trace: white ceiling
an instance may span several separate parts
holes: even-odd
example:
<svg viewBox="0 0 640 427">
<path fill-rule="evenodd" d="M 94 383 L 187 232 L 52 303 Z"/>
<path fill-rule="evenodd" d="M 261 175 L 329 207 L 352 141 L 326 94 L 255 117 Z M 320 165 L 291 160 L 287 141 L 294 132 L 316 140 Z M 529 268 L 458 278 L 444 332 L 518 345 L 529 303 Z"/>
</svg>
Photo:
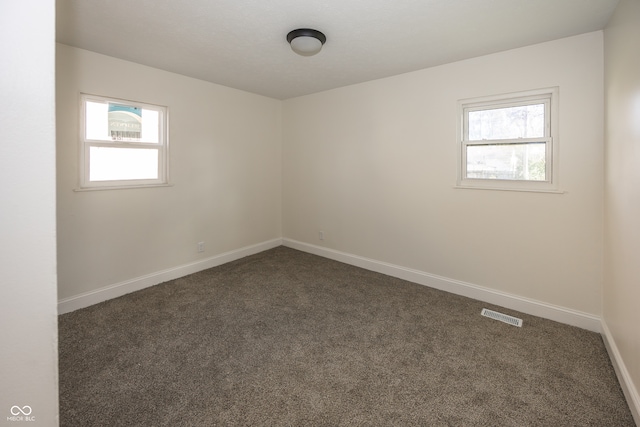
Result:
<svg viewBox="0 0 640 427">
<path fill-rule="evenodd" d="M 619 0 L 259 0 L 57 0 L 57 40 L 65 44 L 274 98 L 285 99 L 434 66 L 459 60 L 602 29 Z M 297 28 L 314 28 L 325 33 L 328 42 L 317 56 L 303 57 L 292 52 L 285 38 L 288 32 Z"/>
</svg>

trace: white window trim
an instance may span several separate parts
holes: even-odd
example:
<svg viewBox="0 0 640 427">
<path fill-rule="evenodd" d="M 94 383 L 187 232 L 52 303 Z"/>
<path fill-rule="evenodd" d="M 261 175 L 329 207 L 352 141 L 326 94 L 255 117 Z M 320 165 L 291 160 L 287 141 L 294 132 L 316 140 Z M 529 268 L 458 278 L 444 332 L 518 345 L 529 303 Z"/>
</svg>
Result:
<svg viewBox="0 0 640 427">
<path fill-rule="evenodd" d="M 172 186 L 169 182 L 169 130 L 168 107 L 154 104 L 90 94 L 80 93 L 79 160 L 79 187 L 74 191 L 83 191 L 161 187 Z M 95 146 L 101 146 L 131 148 L 150 148 L 150 143 L 124 142 L 120 143 L 111 141 L 92 140 L 86 138 L 86 101 L 123 103 L 127 105 L 158 111 L 160 117 L 159 142 L 152 145 L 158 148 L 158 179 L 115 180 L 109 181 L 89 181 L 90 147 Z"/>
<path fill-rule="evenodd" d="M 554 87 L 535 90 L 459 100 L 457 104 L 457 180 L 455 188 L 535 192 L 563 193 L 559 188 L 559 140 L 558 136 L 559 120 L 559 87 Z M 507 180 L 466 178 L 466 149 L 468 145 L 485 144 L 493 142 L 502 143 L 506 141 L 471 141 L 465 140 L 465 133 L 467 116 L 466 111 L 480 110 L 489 106 L 509 106 L 521 104 L 533 100 L 545 100 L 545 114 L 547 114 L 549 127 L 543 138 L 519 139 L 518 143 L 535 142 L 545 142 L 546 146 L 545 174 L 547 181 Z"/>
</svg>

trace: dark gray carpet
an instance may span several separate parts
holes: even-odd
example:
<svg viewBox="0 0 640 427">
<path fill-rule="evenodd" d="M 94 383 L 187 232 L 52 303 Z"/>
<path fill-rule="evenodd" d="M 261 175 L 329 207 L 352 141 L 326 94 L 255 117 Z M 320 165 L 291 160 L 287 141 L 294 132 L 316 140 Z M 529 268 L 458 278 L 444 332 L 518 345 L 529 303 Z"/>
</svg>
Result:
<svg viewBox="0 0 640 427">
<path fill-rule="evenodd" d="M 60 387 L 60 419 L 63 426 L 451 426 L 634 426 L 633 420 L 599 334 L 493 306 L 286 248 L 281 247 L 59 317 Z M 483 306 L 523 318 L 524 326 L 520 328 L 479 316 Z"/>
</svg>

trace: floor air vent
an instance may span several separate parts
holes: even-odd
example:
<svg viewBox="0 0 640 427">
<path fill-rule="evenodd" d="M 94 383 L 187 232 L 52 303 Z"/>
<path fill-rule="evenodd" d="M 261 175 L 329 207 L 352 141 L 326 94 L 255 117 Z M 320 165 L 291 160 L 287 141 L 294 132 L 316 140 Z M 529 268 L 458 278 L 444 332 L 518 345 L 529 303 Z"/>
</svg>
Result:
<svg viewBox="0 0 640 427">
<path fill-rule="evenodd" d="M 506 323 L 510 324 L 514 326 L 522 327 L 523 320 L 512 316 L 511 316 L 487 309 L 483 309 L 480 315 L 487 317 Z"/>
</svg>

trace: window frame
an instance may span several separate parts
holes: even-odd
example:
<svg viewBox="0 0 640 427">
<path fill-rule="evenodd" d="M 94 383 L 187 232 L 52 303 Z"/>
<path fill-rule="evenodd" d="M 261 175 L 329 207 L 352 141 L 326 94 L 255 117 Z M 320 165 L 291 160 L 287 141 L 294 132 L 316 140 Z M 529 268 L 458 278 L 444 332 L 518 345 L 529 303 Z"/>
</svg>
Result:
<svg viewBox="0 0 640 427">
<path fill-rule="evenodd" d="M 169 114 L 167 106 L 146 103 L 142 102 L 85 93 L 80 93 L 80 114 L 79 139 L 80 143 L 79 164 L 79 186 L 78 191 L 138 188 L 165 186 L 169 186 L 169 145 L 168 130 Z M 87 102 L 104 103 L 114 103 L 158 112 L 158 142 L 120 141 L 91 139 L 86 137 L 87 133 L 86 108 Z M 90 181 L 90 155 L 92 147 L 102 147 L 136 149 L 158 149 L 158 179 L 125 179 Z"/>
<path fill-rule="evenodd" d="M 457 152 L 457 177 L 456 188 L 504 190 L 550 192 L 559 192 L 558 187 L 559 158 L 558 121 L 559 87 L 548 88 L 512 93 L 476 98 L 458 100 Z M 481 178 L 468 178 L 467 173 L 467 148 L 471 146 L 502 145 L 523 145 L 533 143 L 545 143 L 545 180 L 525 180 Z M 469 112 L 534 104 L 545 104 L 545 131 L 543 137 L 535 138 L 518 138 L 491 140 L 470 140 L 468 133 L 468 120 Z"/>
</svg>

